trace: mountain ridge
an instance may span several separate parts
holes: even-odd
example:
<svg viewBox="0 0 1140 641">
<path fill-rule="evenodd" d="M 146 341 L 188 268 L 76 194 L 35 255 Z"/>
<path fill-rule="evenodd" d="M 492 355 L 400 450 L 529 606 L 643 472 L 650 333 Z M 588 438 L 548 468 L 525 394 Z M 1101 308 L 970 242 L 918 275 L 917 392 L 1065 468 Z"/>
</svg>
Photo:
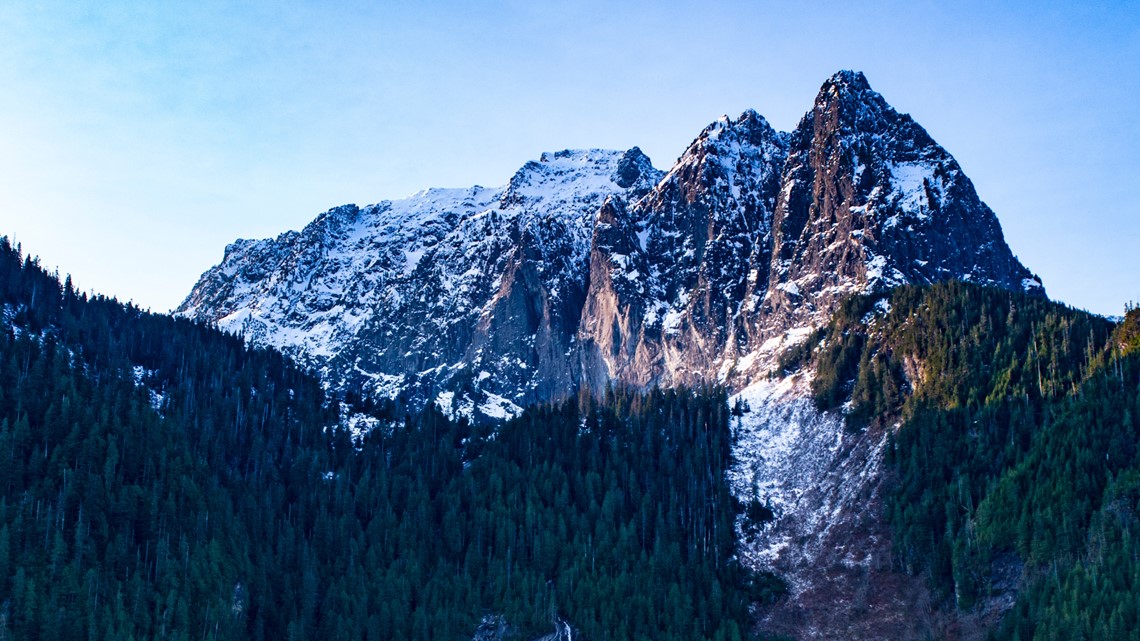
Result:
<svg viewBox="0 0 1140 641">
<path fill-rule="evenodd" d="M 811 333 L 846 295 L 904 284 L 959 279 L 1045 295 L 1039 279 L 1020 264 L 1005 243 L 997 218 L 981 200 L 955 160 L 907 115 L 896 112 L 858 72 L 843 71 L 828 79 L 794 132 L 778 132 L 753 110 L 714 121 L 699 134 L 668 171 L 657 170 L 642 151 L 563 150 L 526 163 L 503 188 L 426 190 L 406 199 L 330 209 L 303 230 L 262 241 L 240 241 L 229 246 L 222 263 L 205 273 L 176 314 L 210 322 L 287 353 L 314 370 L 332 387 L 405 400 L 417 407 L 434 401 L 449 413 L 511 416 L 530 403 L 561 398 L 579 387 L 723 384 L 738 390 L 772 372 L 779 351 Z"/>
</svg>

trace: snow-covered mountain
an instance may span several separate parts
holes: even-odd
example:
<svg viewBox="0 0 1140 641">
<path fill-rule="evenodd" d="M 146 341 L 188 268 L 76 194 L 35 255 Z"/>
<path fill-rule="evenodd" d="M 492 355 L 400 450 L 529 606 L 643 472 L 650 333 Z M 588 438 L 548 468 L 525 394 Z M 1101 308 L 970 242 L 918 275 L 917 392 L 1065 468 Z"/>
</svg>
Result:
<svg viewBox="0 0 1140 641">
<path fill-rule="evenodd" d="M 436 189 L 362 208 L 350 204 L 327 211 L 302 230 L 259 241 L 238 241 L 227 247 L 222 263 L 206 272 L 176 313 L 243 333 L 251 343 L 278 348 L 319 372 L 329 385 L 421 403 L 436 402 L 449 413 L 506 417 L 528 404 L 567 395 L 580 386 L 724 383 L 737 390 L 768 375 L 780 348 L 805 337 L 849 293 L 953 278 L 1044 294 L 1041 284 L 1008 250 L 995 215 L 980 199 L 954 159 L 908 116 L 894 111 L 860 73 L 843 71 L 828 79 L 795 131 L 781 134 L 753 111 L 716 121 L 704 129 L 668 172 L 657 171 L 641 151 L 558 151 L 524 165 L 504 188 Z"/>
</svg>

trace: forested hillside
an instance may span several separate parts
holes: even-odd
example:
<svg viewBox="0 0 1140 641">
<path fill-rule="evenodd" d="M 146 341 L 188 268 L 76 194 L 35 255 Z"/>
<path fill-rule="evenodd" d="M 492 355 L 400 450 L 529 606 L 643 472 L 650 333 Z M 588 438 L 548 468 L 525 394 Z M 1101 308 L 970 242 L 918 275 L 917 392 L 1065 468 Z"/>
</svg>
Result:
<svg viewBox="0 0 1140 641">
<path fill-rule="evenodd" d="M 337 425 L 339 406 L 326 400 L 318 383 L 275 352 L 246 349 L 240 340 L 203 326 L 78 293 L 4 241 L 0 246 L 0 639 L 470 639 L 482 620 L 518 639 L 546 633 L 563 620 L 588 639 L 737 639 L 745 635 L 748 600 L 770 598 L 783 588 L 772 576 L 750 581 L 733 559 L 737 505 L 723 481 L 730 454 L 728 410 L 723 392 L 610 393 L 598 401 L 587 394 L 561 405 L 536 408 L 492 432 L 427 411 L 417 416 L 396 416 L 390 407 L 377 414 L 382 426 L 355 445 Z"/>
<path fill-rule="evenodd" d="M 925 573 L 938 594 L 961 612 L 1003 612 L 1002 599 L 1017 599 L 990 636 L 999 639 L 1140 639 L 1140 545 L 1140 466 L 1136 417 L 1140 407 L 1140 313 L 1133 309 L 1119 326 L 1078 310 L 1009 292 L 951 283 L 926 288 L 902 287 L 885 296 L 853 298 L 805 348 L 788 357 L 787 367 L 810 358 L 818 369 L 812 388 L 820 407 L 845 409 L 849 430 L 878 429 L 899 423 L 887 453 L 893 488 L 886 512 L 894 533 L 895 563 L 909 571 Z"/>
</svg>

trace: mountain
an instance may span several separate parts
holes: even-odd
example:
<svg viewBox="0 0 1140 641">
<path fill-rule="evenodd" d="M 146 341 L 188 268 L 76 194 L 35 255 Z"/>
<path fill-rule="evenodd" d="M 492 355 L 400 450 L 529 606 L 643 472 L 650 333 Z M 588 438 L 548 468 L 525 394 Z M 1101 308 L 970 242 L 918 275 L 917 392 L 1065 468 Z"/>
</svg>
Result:
<svg viewBox="0 0 1140 641">
<path fill-rule="evenodd" d="M 872 90 L 861 73 L 841 72 L 825 82 L 812 108 L 793 133 L 773 227 L 775 236 L 768 302 L 763 311 L 798 320 L 829 315 L 838 300 L 853 291 L 879 291 L 897 285 L 959 280 L 1019 291 L 1041 292 L 1041 284 L 1009 251 L 995 215 L 979 198 L 957 162 L 908 115 L 898 113 Z"/>
<path fill-rule="evenodd" d="M 561 151 L 527 164 L 502 189 L 430 190 L 400 201 L 332 209 L 301 231 L 266 241 L 236 241 L 172 318 L 77 292 L 0 238 L 0 535 L 0 638 L 129 638 L 600 639 L 1134 639 L 1140 627 L 1140 430 L 1140 311 L 1130 308 L 1118 323 L 1055 303 L 1005 246 L 999 225 L 954 160 L 906 115 L 898 114 L 855 72 L 830 78 L 794 132 L 778 133 L 754 111 L 711 123 L 666 173 L 638 151 Z"/>
<path fill-rule="evenodd" d="M 238 241 L 227 247 L 222 263 L 206 272 L 175 313 L 240 333 L 252 344 L 276 347 L 315 371 L 334 389 L 358 390 L 371 397 L 402 398 L 417 407 L 433 401 L 450 414 L 504 418 L 535 402 L 564 397 L 582 384 L 592 387 L 724 383 L 737 390 L 771 373 L 780 350 L 803 339 L 851 293 L 880 291 L 896 285 L 957 279 L 1045 296 L 1039 280 L 1018 262 L 1005 243 L 996 217 L 978 196 L 956 161 L 908 116 L 893 110 L 860 73 L 843 71 L 825 81 L 811 109 L 792 133 L 777 132 L 753 110 L 709 124 L 667 173 L 656 170 L 642 151 L 558 151 L 524 165 L 504 188 L 436 189 L 362 208 L 350 204 L 327 211 L 302 230 L 259 241 Z"/>
</svg>

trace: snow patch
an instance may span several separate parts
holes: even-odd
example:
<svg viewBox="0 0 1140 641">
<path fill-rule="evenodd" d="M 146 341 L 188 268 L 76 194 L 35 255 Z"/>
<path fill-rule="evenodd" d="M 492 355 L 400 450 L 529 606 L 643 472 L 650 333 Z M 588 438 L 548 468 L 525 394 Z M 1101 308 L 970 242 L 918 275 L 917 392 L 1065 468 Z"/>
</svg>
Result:
<svg viewBox="0 0 1140 641">
<path fill-rule="evenodd" d="M 926 189 L 928 185 L 934 193 L 941 194 L 940 181 L 936 179 L 935 172 L 937 166 L 927 162 L 910 162 L 908 163 L 896 163 L 888 165 L 891 176 L 892 185 L 899 196 L 898 204 L 906 212 L 914 215 L 922 220 L 928 220 L 930 210 L 934 204 L 930 202 Z"/>
<path fill-rule="evenodd" d="M 358 412 L 353 412 L 349 405 L 342 402 L 339 406 L 339 420 L 336 429 L 347 430 L 354 448 L 359 449 L 363 446 L 363 439 L 375 429 L 383 427 L 392 428 L 390 424 L 386 425 L 383 421 L 373 416 Z"/>
<path fill-rule="evenodd" d="M 638 240 L 638 244 L 643 252 L 647 251 L 647 245 L 649 234 L 650 233 L 648 229 L 643 229 L 636 232 L 636 236 Z"/>
<path fill-rule="evenodd" d="M 165 400 L 165 394 L 155 390 L 147 384 L 147 380 L 155 375 L 156 370 L 148 369 L 140 365 L 137 365 L 132 368 L 132 377 L 135 386 L 145 388 L 149 396 L 149 403 L 152 408 L 161 415 Z"/>
<path fill-rule="evenodd" d="M 733 451 L 734 463 L 726 475 L 732 491 L 742 502 L 756 500 L 769 506 L 776 517 L 753 534 L 744 532 L 744 516 L 739 517 L 742 545 L 739 553 L 747 566 L 755 570 L 774 570 L 791 582 L 793 595 L 820 573 L 819 560 L 836 552 L 834 540 L 829 539 L 832 528 L 851 527 L 850 523 L 879 517 L 865 514 L 868 488 L 877 483 L 887 431 L 874 434 L 847 431 L 841 414 L 818 411 L 810 395 L 811 372 L 751 385 L 729 399 L 730 407 L 743 407 L 743 415 L 733 419 L 734 440 Z M 871 562 L 871 556 L 854 546 L 844 553 L 844 565 L 864 565 Z"/>
<path fill-rule="evenodd" d="M 765 354 L 769 355 L 783 350 L 803 342 L 816 328 L 812 326 L 801 326 L 788 329 L 783 333 L 772 337 L 763 342 L 758 350 L 759 354 Z"/>
<path fill-rule="evenodd" d="M 662 326 L 666 334 L 677 334 L 680 330 L 680 326 L 684 316 L 684 309 L 670 309 L 665 315 Z"/>
<path fill-rule="evenodd" d="M 879 286 L 891 287 L 906 284 L 907 280 L 904 274 L 894 267 L 889 265 L 887 258 L 882 255 L 878 255 L 871 258 L 866 264 L 866 280 L 869 290 L 873 290 Z"/>
<path fill-rule="evenodd" d="M 422 247 L 420 247 L 415 249 L 405 250 L 405 264 L 403 270 L 403 276 L 410 276 L 419 264 L 426 250 Z"/>
<path fill-rule="evenodd" d="M 487 393 L 485 402 L 479 406 L 478 410 L 485 415 L 492 418 L 502 420 L 514 418 L 522 413 L 522 408 L 505 398 L 495 394 Z"/>
<path fill-rule="evenodd" d="M 785 282 L 777 285 L 776 288 L 789 294 L 793 296 L 801 296 L 801 291 L 798 285 L 794 282 Z"/>
</svg>

